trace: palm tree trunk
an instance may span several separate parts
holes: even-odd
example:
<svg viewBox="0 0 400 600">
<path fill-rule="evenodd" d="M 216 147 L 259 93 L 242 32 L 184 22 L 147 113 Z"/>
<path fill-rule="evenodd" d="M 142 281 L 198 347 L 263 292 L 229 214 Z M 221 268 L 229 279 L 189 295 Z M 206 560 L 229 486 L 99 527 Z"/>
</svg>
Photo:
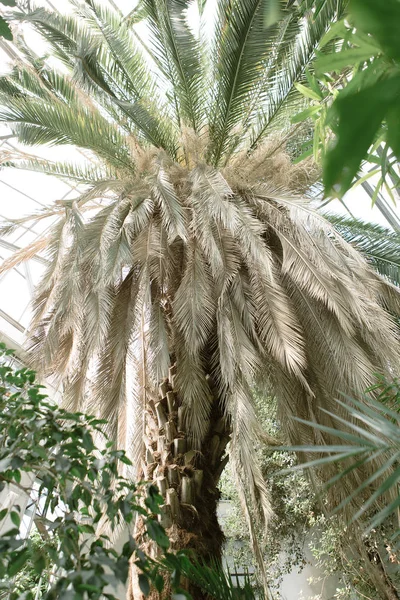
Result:
<svg viewBox="0 0 400 600">
<path fill-rule="evenodd" d="M 163 381 L 159 387 L 158 397 L 154 399 L 147 399 L 145 445 L 145 457 L 141 468 L 143 479 L 153 481 L 158 488 L 165 501 L 161 508 L 160 522 L 166 530 L 170 540 L 172 550 L 176 551 L 185 549 L 193 551 L 197 557 L 206 561 L 213 560 L 221 561 L 224 537 L 217 518 L 217 507 L 220 494 L 217 485 L 229 457 L 224 454 L 230 438 L 217 398 L 209 418 L 208 434 L 200 449 L 193 448 L 190 437 L 185 428 L 184 413 L 174 389 L 175 367 L 171 367 L 169 378 Z M 207 597 L 199 590 L 187 585 L 194 600 L 202 600 Z M 131 585 L 128 594 L 128 600 L 141 600 L 142 596 Z M 162 597 L 171 597 L 164 591 Z"/>
</svg>

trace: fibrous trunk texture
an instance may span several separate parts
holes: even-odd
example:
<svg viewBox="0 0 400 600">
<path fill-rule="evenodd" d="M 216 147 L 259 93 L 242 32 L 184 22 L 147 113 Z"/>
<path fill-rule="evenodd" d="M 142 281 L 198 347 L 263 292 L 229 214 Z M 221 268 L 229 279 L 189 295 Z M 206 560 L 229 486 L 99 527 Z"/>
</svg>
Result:
<svg viewBox="0 0 400 600">
<path fill-rule="evenodd" d="M 162 381 L 157 394 L 148 394 L 146 401 L 145 446 L 144 457 L 139 478 L 154 482 L 164 499 L 159 520 L 169 536 L 172 550 L 176 551 L 185 549 L 193 552 L 196 557 L 207 562 L 221 559 L 224 537 L 217 518 L 217 507 L 219 498 L 218 481 L 228 460 L 225 451 L 230 438 L 229 431 L 216 397 L 209 419 L 208 433 L 200 449 L 193 446 L 192 440 L 185 427 L 185 417 L 180 400 L 174 389 L 175 366 L 170 368 L 169 377 Z M 141 600 L 143 596 L 135 584 L 136 575 L 133 568 L 127 600 Z M 202 600 L 208 597 L 188 583 L 183 582 L 195 600 Z M 171 598 L 167 578 L 162 598 Z M 143 542 L 147 551 L 154 552 L 150 547 L 148 542 Z M 155 593 L 154 598 L 159 599 L 159 594 Z M 139 543 L 141 535 L 138 531 Z"/>
</svg>

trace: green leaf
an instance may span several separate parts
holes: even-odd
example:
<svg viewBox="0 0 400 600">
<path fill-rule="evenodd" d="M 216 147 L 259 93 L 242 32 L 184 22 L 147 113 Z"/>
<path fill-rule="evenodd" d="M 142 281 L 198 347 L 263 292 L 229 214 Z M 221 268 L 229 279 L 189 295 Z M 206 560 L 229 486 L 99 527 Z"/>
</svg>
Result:
<svg viewBox="0 0 400 600">
<path fill-rule="evenodd" d="M 0 521 L 1 521 L 5 518 L 8 513 L 8 509 L 6 508 L 0 511 Z"/>
<path fill-rule="evenodd" d="M 348 34 L 348 29 L 345 24 L 345 20 L 343 19 L 333 24 L 330 28 L 322 38 L 318 46 L 319 50 L 325 46 L 332 40 L 336 38 L 341 38 L 345 39 Z"/>
<path fill-rule="evenodd" d="M 0 0 L 0 3 L 6 6 L 15 7 L 16 5 L 16 0 Z"/>
<path fill-rule="evenodd" d="M 146 524 L 147 532 L 150 538 L 156 542 L 161 548 L 167 549 L 170 544 L 169 539 L 161 525 L 155 520 L 149 519 Z"/>
<path fill-rule="evenodd" d="M 380 2 L 376 0 L 351 0 L 350 5 L 350 11 L 355 23 L 356 27 L 359 28 L 375 37 L 384 51 L 393 59 L 400 59 L 400 36 L 399 32 L 400 14 L 400 2 L 397 0 L 385 0 Z"/>
<path fill-rule="evenodd" d="M 10 516 L 11 520 L 16 527 L 19 527 L 21 522 L 21 521 L 20 517 L 18 513 L 14 511 L 13 510 L 10 514 Z"/>
<path fill-rule="evenodd" d="M 78 591 L 85 591 L 92 592 L 96 593 L 96 598 L 97 596 L 98 598 L 97 594 L 102 592 L 100 591 L 102 591 L 99 586 L 88 584 L 79 584 L 78 587 Z M 76 595 L 72 595 L 74 596 L 71 596 L 71 600 L 72 600 L 73 597 L 74 600 L 78 597 Z"/>
<path fill-rule="evenodd" d="M 393 77 L 376 83 L 355 93 L 343 95 L 339 94 L 332 107 L 338 116 L 338 124 L 336 128 L 337 137 L 336 145 L 327 152 L 324 168 L 324 181 L 326 193 L 330 193 L 334 186 L 338 186 L 337 193 L 342 196 L 349 187 L 370 147 L 389 108 L 399 102 L 400 86 L 400 76 Z"/>
<path fill-rule="evenodd" d="M 24 566 L 29 558 L 30 554 L 28 548 L 24 548 L 14 556 L 8 567 L 7 573 L 9 577 L 14 577 Z"/>
<path fill-rule="evenodd" d="M 94 448 L 95 447 L 92 436 L 91 435 L 88 431 L 85 431 L 82 438 L 82 442 L 85 449 L 89 452 L 91 452 Z"/>
<path fill-rule="evenodd" d="M 298 91 L 304 96 L 311 99 L 319 101 L 323 99 L 323 97 L 322 93 L 317 93 L 316 91 L 309 88 L 299 83 L 295 83 L 295 86 Z"/>
<path fill-rule="evenodd" d="M 10 41 L 12 41 L 13 37 L 11 30 L 9 26 L 3 17 L 0 14 L 0 37 L 2 37 Z"/>
<path fill-rule="evenodd" d="M 38 572 L 39 576 L 45 568 L 46 566 L 46 561 L 45 556 L 41 553 L 34 557 L 33 562 L 33 568 L 37 574 Z"/>
<path fill-rule="evenodd" d="M 378 53 L 375 47 L 365 45 L 365 46 L 358 48 L 353 48 L 327 55 L 320 55 L 315 64 L 315 69 L 318 74 L 328 73 L 332 71 L 340 71 L 344 68 L 350 65 L 354 65 L 358 63 L 363 62 L 373 57 Z"/>
<path fill-rule="evenodd" d="M 264 24 L 266 28 L 267 28 L 275 24 L 281 17 L 280 0 L 270 0 L 266 5 L 264 11 Z"/>
<path fill-rule="evenodd" d="M 93 535 L 95 534 L 95 530 L 93 526 L 88 524 L 83 524 L 78 526 L 79 530 L 82 533 L 93 534 Z"/>
<path fill-rule="evenodd" d="M 122 551 L 122 555 L 128 558 L 130 558 L 134 551 L 136 550 L 137 546 L 136 542 L 133 537 L 129 534 L 129 540 L 124 545 Z"/>
<path fill-rule="evenodd" d="M 164 587 L 164 580 L 162 576 L 158 574 L 155 577 L 153 582 L 154 586 L 159 593 L 160 593 L 163 591 Z"/>
<path fill-rule="evenodd" d="M 291 118 L 291 122 L 294 123 L 298 123 L 304 121 L 320 111 L 322 107 L 318 106 L 312 106 L 300 112 L 295 115 Z"/>
<path fill-rule="evenodd" d="M 387 140 L 389 145 L 399 160 L 400 160 L 400 105 L 397 101 L 393 106 L 388 112 L 387 117 Z"/>
<path fill-rule="evenodd" d="M 139 574 L 139 586 L 142 592 L 147 597 L 150 593 L 150 586 L 149 581 L 147 576 L 143 574 Z"/>
</svg>

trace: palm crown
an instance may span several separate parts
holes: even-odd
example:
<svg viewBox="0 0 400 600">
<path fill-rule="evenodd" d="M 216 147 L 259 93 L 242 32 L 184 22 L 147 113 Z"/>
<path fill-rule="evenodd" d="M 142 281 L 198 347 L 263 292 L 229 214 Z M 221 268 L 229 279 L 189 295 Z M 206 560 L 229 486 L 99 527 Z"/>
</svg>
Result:
<svg viewBox="0 0 400 600">
<path fill-rule="evenodd" d="M 36 294 L 31 335 L 33 358 L 46 374 L 57 374 L 64 383 L 64 400 L 71 407 L 95 411 L 110 420 L 109 433 L 138 460 L 145 451 L 144 422 L 159 383 L 171 373 L 182 419 L 195 449 L 201 449 L 217 407 L 231 436 L 230 457 L 246 499 L 265 500 L 265 487 L 254 454 L 254 441 L 261 436 L 252 399 L 254 384 L 268 389 L 278 397 L 281 421 L 291 443 L 310 443 L 309 430 L 289 420 L 291 415 L 314 421 L 322 418 L 319 408 L 333 410 L 336 393 L 361 393 L 372 381 L 372 374 L 397 368 L 398 345 L 392 320 L 385 307 L 397 314 L 400 303 L 396 289 L 377 276 L 363 259 L 332 227 L 293 192 L 305 190 L 308 179 L 304 168 L 292 167 L 278 150 L 280 142 L 265 139 L 294 96 L 293 84 L 301 75 L 327 25 L 341 7 L 339 1 L 326 2 L 315 21 L 306 21 L 282 2 L 283 19 L 266 29 L 264 19 L 268 0 L 220 0 L 213 40 L 195 34 L 187 21 L 187 0 L 146 0 L 127 18 L 90 0 L 74 4 L 75 15 L 65 16 L 39 9 L 16 14 L 14 18 L 29 22 L 44 36 L 59 61 L 54 69 L 18 39 L 22 59 L 10 74 L 0 79 L 2 106 L 0 114 L 24 144 L 70 144 L 90 150 L 97 162 L 85 166 L 34 159 L 14 161 L 13 165 L 72 179 L 85 186 L 74 201 L 59 202 L 31 219 L 58 217 L 50 233 L 6 263 L 3 269 L 46 248 L 50 263 Z M 138 17 L 145 19 L 149 30 L 149 45 L 144 50 L 132 26 Z M 5 225 L 5 233 L 19 223 Z"/>
</svg>

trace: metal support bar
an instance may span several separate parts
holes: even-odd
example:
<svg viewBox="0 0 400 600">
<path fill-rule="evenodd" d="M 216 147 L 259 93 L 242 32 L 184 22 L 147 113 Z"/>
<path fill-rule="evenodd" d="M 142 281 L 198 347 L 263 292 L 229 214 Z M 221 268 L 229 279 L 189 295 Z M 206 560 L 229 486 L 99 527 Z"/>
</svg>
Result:
<svg viewBox="0 0 400 600">
<path fill-rule="evenodd" d="M 14 252 L 21 250 L 21 248 L 9 242 L 8 242 L 2 238 L 0 238 L 0 246 L 5 248 Z M 50 263 L 45 259 L 37 255 L 32 257 L 28 260 L 33 260 L 45 266 L 46 266 Z"/>
<path fill-rule="evenodd" d="M 16 320 L 1 309 L 0 310 L 0 317 L 4 319 L 5 320 L 23 334 L 25 331 L 25 327 L 24 327 Z"/>
</svg>

